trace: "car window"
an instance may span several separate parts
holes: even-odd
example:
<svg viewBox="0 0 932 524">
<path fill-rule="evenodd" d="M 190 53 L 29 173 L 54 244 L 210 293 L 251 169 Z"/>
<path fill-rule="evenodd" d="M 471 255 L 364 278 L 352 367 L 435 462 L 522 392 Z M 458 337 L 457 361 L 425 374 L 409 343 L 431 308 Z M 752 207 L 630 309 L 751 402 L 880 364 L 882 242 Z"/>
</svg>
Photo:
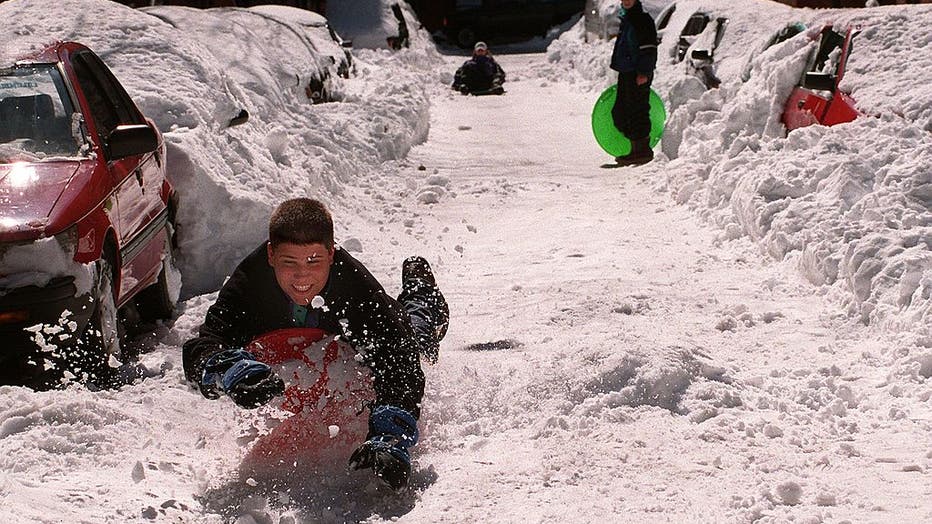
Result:
<svg viewBox="0 0 932 524">
<path fill-rule="evenodd" d="M 661 14 L 657 24 L 657 30 L 661 30 L 665 29 L 669 22 L 676 9 L 676 4 L 671 4 L 669 8 L 668 8 Z"/>
<path fill-rule="evenodd" d="M 708 15 L 701 13 L 697 13 L 692 15 L 681 32 L 681 36 L 694 36 L 703 32 L 711 19 Z"/>
<path fill-rule="evenodd" d="M 100 80 L 92 71 L 87 61 L 83 59 L 83 55 L 78 55 L 73 61 L 74 71 L 79 85 L 88 103 L 91 114 L 84 117 L 93 121 L 99 135 L 105 139 L 114 130 L 119 123 L 116 107 L 107 98 L 105 88 Z"/>
<path fill-rule="evenodd" d="M 73 61 L 76 75 L 84 93 L 92 107 L 99 134 L 104 138 L 108 137 L 118 124 L 145 124 L 145 120 L 138 111 L 128 95 L 110 71 L 97 56 L 90 52 L 81 52 L 75 56 Z"/>
<path fill-rule="evenodd" d="M 819 48 L 814 61 L 811 71 L 822 72 L 834 75 L 837 71 L 839 61 L 845 39 L 844 35 L 842 35 L 835 31 L 827 28 L 822 33 Z"/>
<path fill-rule="evenodd" d="M 79 143 L 72 131 L 71 118 L 73 107 L 60 72 L 53 64 L 19 67 L 0 71 L 0 157 L 10 157 L 2 152 L 25 151 L 41 158 L 45 156 L 77 156 L 79 152 Z"/>
</svg>

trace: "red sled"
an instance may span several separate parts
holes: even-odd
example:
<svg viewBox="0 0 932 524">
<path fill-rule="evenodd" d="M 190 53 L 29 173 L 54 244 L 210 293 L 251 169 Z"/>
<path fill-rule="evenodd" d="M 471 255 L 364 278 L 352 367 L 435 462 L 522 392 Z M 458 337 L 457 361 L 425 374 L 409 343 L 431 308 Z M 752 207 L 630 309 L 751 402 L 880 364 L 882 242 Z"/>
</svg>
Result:
<svg viewBox="0 0 932 524">
<path fill-rule="evenodd" d="M 369 406 L 375 399 L 372 376 L 368 367 L 361 362 L 353 348 L 330 333 L 314 328 L 293 328 L 271 332 L 253 340 L 246 349 L 271 367 L 284 380 L 286 387 L 280 407 L 294 414 L 285 419 L 268 434 L 258 438 L 242 464 L 253 471 L 301 464 L 302 468 L 328 465 L 344 469 L 353 450 L 364 441 L 368 431 Z"/>
</svg>

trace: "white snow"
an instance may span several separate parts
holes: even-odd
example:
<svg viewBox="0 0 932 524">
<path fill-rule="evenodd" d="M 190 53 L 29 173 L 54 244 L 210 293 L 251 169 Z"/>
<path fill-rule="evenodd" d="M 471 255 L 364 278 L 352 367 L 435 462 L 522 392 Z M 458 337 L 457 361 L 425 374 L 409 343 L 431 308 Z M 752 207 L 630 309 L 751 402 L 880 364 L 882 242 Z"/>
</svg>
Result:
<svg viewBox="0 0 932 524">
<path fill-rule="evenodd" d="M 96 50 L 167 137 L 172 180 L 180 192 L 179 231 L 184 301 L 176 318 L 141 340 L 140 378 L 117 391 L 0 389 L 0 520 L 7 522 L 754 522 L 920 522 L 932 520 L 932 178 L 931 5 L 904 5 L 852 10 L 796 10 L 764 0 L 680 2 L 663 42 L 655 87 L 667 103 L 668 124 L 655 161 L 639 168 L 598 169 L 608 159 L 590 135 L 589 112 L 600 91 L 614 80 L 607 67 L 612 42 L 584 41 L 581 22 L 539 54 L 496 54 L 510 78 L 503 97 L 462 97 L 446 87 L 463 56 L 442 57 L 411 19 L 412 48 L 395 53 L 382 48 L 384 34 L 366 46 L 352 27 L 394 27 L 387 1 L 346 2 L 382 18 L 331 16 L 335 28 L 358 45 L 358 76 L 341 81 L 341 101 L 312 106 L 297 82 L 314 56 L 261 23 L 241 22 L 234 42 L 224 12 L 185 10 L 185 29 L 105 0 L 8 0 L 0 5 L 4 58 L 56 38 L 80 40 Z M 269 211 L 281 200 L 302 194 L 320 198 L 332 207 L 340 240 L 395 294 L 400 288 L 400 262 L 413 253 L 429 258 L 453 314 L 438 365 L 425 366 L 427 384 L 411 489 L 396 495 L 337 464 L 323 482 L 304 471 L 255 476 L 243 459 L 280 413 L 275 408 L 242 411 L 227 399 L 207 401 L 183 381 L 179 348 L 196 330 L 230 269 L 263 239 Z M 750 49 L 790 22 L 861 24 L 844 84 L 865 115 L 848 125 L 803 128 L 786 135 L 779 114 L 812 43 L 804 33 L 755 57 L 749 81 L 739 79 Z M 708 92 L 679 65 L 664 61 L 693 4 L 730 18 L 719 55 L 722 88 Z M 248 124 L 224 127 L 242 107 L 251 113 Z M 647 7 L 656 14 L 666 3 L 652 0 Z"/>
</svg>

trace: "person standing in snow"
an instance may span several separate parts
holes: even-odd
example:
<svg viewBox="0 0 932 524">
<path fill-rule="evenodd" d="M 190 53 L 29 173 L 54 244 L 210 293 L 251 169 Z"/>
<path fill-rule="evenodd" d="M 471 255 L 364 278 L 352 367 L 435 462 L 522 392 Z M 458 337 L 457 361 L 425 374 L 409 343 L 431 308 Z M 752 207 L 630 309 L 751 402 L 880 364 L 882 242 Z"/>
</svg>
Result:
<svg viewBox="0 0 932 524">
<path fill-rule="evenodd" d="M 416 256 L 405 259 L 402 269 L 402 291 L 397 301 L 390 297 L 362 263 L 334 244 L 332 216 L 323 204 L 316 200 L 300 197 L 282 202 L 271 215 L 267 240 L 243 260 L 222 287 L 214 304 L 209 309 L 197 336 L 183 344 L 183 365 L 186 378 L 208 399 L 217 399 L 223 392 L 242 408 L 259 407 L 285 391 L 284 382 L 265 364 L 243 349 L 260 335 L 283 328 L 314 327 L 338 335 L 358 352 L 372 371 L 376 398 L 371 407 L 368 438 L 353 454 L 349 462 L 352 469 L 372 468 L 378 476 L 396 489 L 405 485 L 410 474 L 410 459 L 407 449 L 418 442 L 417 422 L 425 383 L 419 353 L 432 363 L 438 359 L 439 341 L 445 336 L 450 312 L 426 260 Z"/>
<path fill-rule="evenodd" d="M 473 56 L 456 71 L 452 88 L 464 94 L 504 94 L 503 84 L 505 80 L 505 72 L 491 55 L 485 42 L 479 41 L 474 46 Z"/>
<path fill-rule="evenodd" d="M 616 162 L 623 165 L 638 165 L 650 162 L 653 158 L 653 152 L 649 143 L 650 123 L 650 88 L 653 78 L 657 57 L 657 36 L 655 24 L 650 15 L 644 11 L 640 0 L 621 0 L 621 7 L 619 11 L 620 26 L 612 54 L 610 67 L 618 72 L 617 95 L 612 111 L 612 115 L 615 126 L 631 141 L 632 148 L 629 154 L 616 157 Z"/>
</svg>

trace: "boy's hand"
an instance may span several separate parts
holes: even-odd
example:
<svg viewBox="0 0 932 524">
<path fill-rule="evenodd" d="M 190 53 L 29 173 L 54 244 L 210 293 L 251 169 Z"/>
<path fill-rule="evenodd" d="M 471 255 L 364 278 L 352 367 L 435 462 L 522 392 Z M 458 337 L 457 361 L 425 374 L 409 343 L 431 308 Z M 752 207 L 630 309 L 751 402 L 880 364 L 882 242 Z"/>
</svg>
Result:
<svg viewBox="0 0 932 524">
<path fill-rule="evenodd" d="M 206 398 L 214 399 L 219 397 L 218 389 L 229 395 L 236 404 L 245 408 L 254 408 L 262 405 L 285 391 L 284 382 L 265 364 L 256 360 L 253 355 L 241 349 L 228 349 L 215 354 L 206 361 L 200 385 L 201 392 Z"/>
<path fill-rule="evenodd" d="M 647 75 L 640 74 L 636 74 L 636 84 L 640 86 L 641 85 L 645 84 L 649 79 Z"/>
</svg>

